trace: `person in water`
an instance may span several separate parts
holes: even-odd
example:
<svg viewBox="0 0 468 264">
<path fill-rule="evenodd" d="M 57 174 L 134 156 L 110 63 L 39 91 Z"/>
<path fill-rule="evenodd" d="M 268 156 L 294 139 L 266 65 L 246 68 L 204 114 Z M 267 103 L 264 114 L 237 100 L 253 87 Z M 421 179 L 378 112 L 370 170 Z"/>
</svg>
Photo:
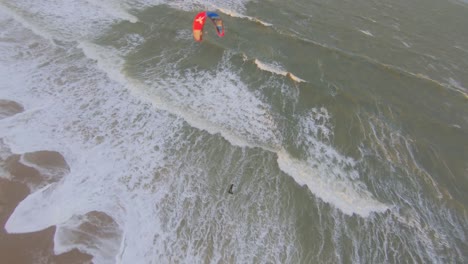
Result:
<svg viewBox="0 0 468 264">
<path fill-rule="evenodd" d="M 216 26 L 218 32 L 222 32 L 223 24 L 222 20 L 220 19 L 214 19 L 214 22 Z"/>
</svg>

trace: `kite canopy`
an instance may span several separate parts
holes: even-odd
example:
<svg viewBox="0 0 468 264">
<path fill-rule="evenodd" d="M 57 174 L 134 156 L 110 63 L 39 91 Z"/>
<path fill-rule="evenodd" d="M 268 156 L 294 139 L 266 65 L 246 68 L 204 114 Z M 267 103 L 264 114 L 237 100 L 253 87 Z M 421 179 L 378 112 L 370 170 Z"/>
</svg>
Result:
<svg viewBox="0 0 468 264">
<path fill-rule="evenodd" d="M 207 17 L 212 21 L 216 29 L 218 37 L 223 37 L 224 35 L 224 29 L 223 22 L 218 14 L 214 12 L 213 12 L 204 11 L 199 13 L 195 16 L 193 23 L 193 34 L 195 41 L 199 41 L 198 42 L 202 40 L 203 30 L 205 23 Z"/>
</svg>

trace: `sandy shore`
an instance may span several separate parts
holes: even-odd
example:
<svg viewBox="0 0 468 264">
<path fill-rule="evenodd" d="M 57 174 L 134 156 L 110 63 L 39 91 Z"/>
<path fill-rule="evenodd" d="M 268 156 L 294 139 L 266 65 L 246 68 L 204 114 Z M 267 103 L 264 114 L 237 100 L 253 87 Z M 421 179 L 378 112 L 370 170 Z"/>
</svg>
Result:
<svg viewBox="0 0 468 264">
<path fill-rule="evenodd" d="M 4 228 L 5 223 L 19 202 L 23 200 L 29 193 L 28 187 L 24 184 L 18 183 L 0 178 L 0 220 L 2 228 L 0 234 L 0 258 L 3 263 L 27 264 L 28 263 L 68 263 L 72 264 L 85 263 L 91 263 L 91 256 L 82 253 L 76 250 L 56 256 L 53 252 L 53 238 L 55 231 L 55 227 L 51 227 L 47 229 L 37 232 L 22 234 L 7 234 Z"/>
<path fill-rule="evenodd" d="M 25 165 L 20 162 L 21 156 L 12 153 L 6 144 L 0 138 L 0 165 L 4 170 L 5 175 L 0 175 L 0 222 L 1 226 L 0 237 L 0 263 L 11 264 L 20 264 L 63 263 L 71 264 L 92 263 L 92 256 L 82 253 L 76 250 L 55 256 L 53 251 L 54 245 L 53 240 L 56 228 L 52 227 L 37 232 L 21 234 L 8 234 L 4 227 L 6 222 L 18 204 L 30 194 L 30 188 L 36 188 L 49 183 L 57 181 L 67 173 L 69 172 L 69 167 L 61 154 L 53 151 L 39 151 L 31 153 L 26 153 L 23 157 L 26 161 L 42 169 L 45 174 L 41 174 L 37 169 Z M 8 117 L 24 111 L 23 106 L 13 101 L 0 99 L 0 119 Z"/>
<path fill-rule="evenodd" d="M 39 180 L 39 176 L 37 171 L 31 168 L 25 166 L 18 162 L 18 157 L 9 157 L 6 167 L 7 171 L 13 176 L 14 180 L 9 180 L 4 178 L 0 178 L 0 221 L 1 225 L 0 240 L 0 263 L 20 264 L 57 263 L 71 264 L 92 263 L 92 257 L 77 250 L 58 255 L 54 255 L 53 249 L 54 245 L 53 239 L 55 231 L 55 227 L 51 227 L 41 231 L 23 234 L 8 234 L 4 227 L 6 222 L 16 207 L 23 199 L 29 195 L 30 191 L 25 182 L 37 184 Z"/>
</svg>

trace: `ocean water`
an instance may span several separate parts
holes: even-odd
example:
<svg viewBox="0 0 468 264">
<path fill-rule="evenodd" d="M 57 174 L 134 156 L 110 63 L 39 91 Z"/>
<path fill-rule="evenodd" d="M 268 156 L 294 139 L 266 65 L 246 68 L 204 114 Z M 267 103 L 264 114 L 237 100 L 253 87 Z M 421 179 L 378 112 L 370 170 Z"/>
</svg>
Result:
<svg viewBox="0 0 468 264">
<path fill-rule="evenodd" d="M 32 193 L 19 204 L 4 227 L 10 233 L 27 233 L 55 226 L 54 253 L 59 254 L 76 248 L 93 256 L 93 263 L 466 263 L 468 259 L 468 73 L 468 6 L 466 1 L 445 0 L 385 1 L 287 1 L 273 0 L 231 1 L 67 0 L 63 1 L 1 0 L 0 5 L 0 157 L 19 155 L 21 164 L 37 169 L 45 180 L 40 184 L 28 183 Z M 203 43 L 194 43 L 191 30 L 192 19 L 200 10 L 216 10 L 224 20 L 226 37 L 218 38 L 213 27 L 206 25 Z M 59 152 L 66 164 L 45 164 L 40 157 L 44 151 Z"/>
</svg>

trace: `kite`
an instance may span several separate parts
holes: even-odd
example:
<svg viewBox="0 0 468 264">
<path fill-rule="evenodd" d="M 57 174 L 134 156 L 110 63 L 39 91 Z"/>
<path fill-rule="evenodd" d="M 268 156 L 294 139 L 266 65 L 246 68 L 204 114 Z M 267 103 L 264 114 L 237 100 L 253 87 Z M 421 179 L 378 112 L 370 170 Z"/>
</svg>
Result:
<svg viewBox="0 0 468 264">
<path fill-rule="evenodd" d="M 214 12 L 204 11 L 199 13 L 195 16 L 193 23 L 193 34 L 195 41 L 199 42 L 202 41 L 203 30 L 205 23 L 207 17 L 212 21 L 216 29 L 218 37 L 223 37 L 224 35 L 224 27 L 223 22 L 219 15 Z"/>
</svg>

